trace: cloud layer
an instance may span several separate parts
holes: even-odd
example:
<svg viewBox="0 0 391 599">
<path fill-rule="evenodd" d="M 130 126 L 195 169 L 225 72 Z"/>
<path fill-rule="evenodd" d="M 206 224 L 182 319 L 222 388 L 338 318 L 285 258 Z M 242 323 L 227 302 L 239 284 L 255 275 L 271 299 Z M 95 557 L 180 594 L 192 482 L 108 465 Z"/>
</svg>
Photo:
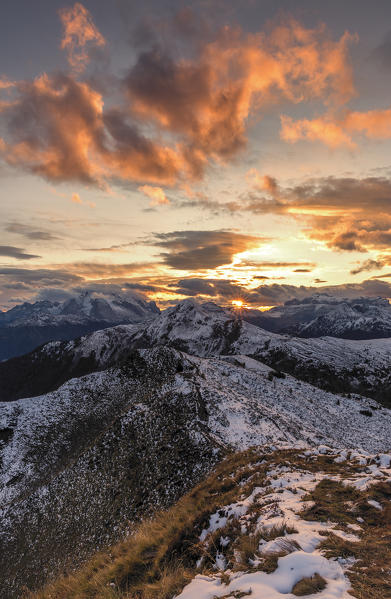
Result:
<svg viewBox="0 0 391 599">
<path fill-rule="evenodd" d="M 268 187 L 259 187 L 260 191 L 253 190 L 244 195 L 241 201 L 236 201 L 218 205 L 222 209 L 234 212 L 250 212 L 256 214 L 276 214 L 294 218 L 305 227 L 303 231 L 307 238 L 322 242 L 332 250 L 365 252 L 371 250 L 387 252 L 391 245 L 391 179 L 384 177 L 368 177 L 360 179 L 351 177 L 329 177 L 313 179 L 289 188 L 281 188 L 276 180 L 266 176 Z"/>
<path fill-rule="evenodd" d="M 332 148 L 343 146 L 353 150 L 358 146 L 354 140 L 355 136 L 360 135 L 369 139 L 382 140 L 391 138 L 391 107 L 363 112 L 345 110 L 340 114 L 330 114 L 314 119 L 303 119 L 295 121 L 287 116 L 281 116 L 281 138 L 286 142 L 294 143 L 300 140 L 319 141 Z"/>
<path fill-rule="evenodd" d="M 234 255 L 259 246 L 266 240 L 263 238 L 242 234 L 231 231 L 218 231 L 175 231 L 168 233 L 156 234 L 154 244 L 168 250 L 160 254 L 164 263 L 172 268 L 179 270 L 200 270 L 211 269 L 232 263 Z"/>
<path fill-rule="evenodd" d="M 105 40 L 94 24 L 90 15 L 83 5 L 76 3 L 74 7 L 59 11 L 65 32 L 61 45 L 67 51 L 72 73 L 43 74 L 31 81 L 8 82 L 4 79 L 2 87 L 8 98 L 0 104 L 6 134 L 0 141 L 0 152 L 6 162 L 54 181 L 73 181 L 103 186 L 112 180 L 170 186 L 179 182 L 200 179 L 208 165 L 215 161 L 224 162 L 235 156 L 247 144 L 247 131 L 254 115 L 262 115 L 284 101 L 295 104 L 317 98 L 326 105 L 338 106 L 352 97 L 354 89 L 347 48 L 354 37 L 347 33 L 334 42 L 324 25 L 311 30 L 292 19 L 282 20 L 260 32 L 249 34 L 236 27 L 227 26 L 206 35 L 198 28 L 192 28 L 194 34 L 181 41 L 182 53 L 159 37 L 159 26 L 153 33 L 150 48 L 140 50 L 125 76 L 112 91 L 116 99 L 115 104 L 101 87 L 95 90 L 90 80 L 83 81 L 77 78 L 89 62 L 88 47 L 105 45 Z M 186 27 L 177 27 L 177 31 L 188 32 L 193 17 L 191 11 L 187 13 Z"/>
<path fill-rule="evenodd" d="M 40 258 L 40 256 L 27 253 L 23 249 L 18 247 L 5 245 L 0 245 L 0 257 L 7 257 L 14 258 L 18 260 L 27 260 L 36 258 Z"/>
</svg>

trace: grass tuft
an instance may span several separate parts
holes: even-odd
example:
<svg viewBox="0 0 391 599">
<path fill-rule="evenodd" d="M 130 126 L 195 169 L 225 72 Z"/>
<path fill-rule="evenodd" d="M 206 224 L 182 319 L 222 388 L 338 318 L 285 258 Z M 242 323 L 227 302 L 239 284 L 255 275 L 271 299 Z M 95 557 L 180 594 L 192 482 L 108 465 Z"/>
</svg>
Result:
<svg viewBox="0 0 391 599">
<path fill-rule="evenodd" d="M 326 585 L 326 581 L 316 572 L 312 577 L 308 577 L 304 578 L 297 583 L 292 589 L 292 593 L 297 596 L 304 596 L 314 594 L 320 592 L 325 589 Z"/>
</svg>

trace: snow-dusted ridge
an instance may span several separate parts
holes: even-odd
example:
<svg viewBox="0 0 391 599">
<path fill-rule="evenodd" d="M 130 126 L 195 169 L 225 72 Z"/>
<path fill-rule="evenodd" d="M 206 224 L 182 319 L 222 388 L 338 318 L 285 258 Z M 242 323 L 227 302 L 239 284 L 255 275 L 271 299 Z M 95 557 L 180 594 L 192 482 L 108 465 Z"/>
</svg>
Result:
<svg viewBox="0 0 391 599">
<path fill-rule="evenodd" d="M 326 294 L 319 294 L 300 300 L 291 300 L 266 312 L 261 312 L 251 309 L 244 314 L 245 319 L 267 330 L 279 333 L 284 333 L 307 338 L 327 335 L 349 339 L 362 339 L 387 338 L 391 336 L 391 308 L 388 299 L 361 297 L 352 299 L 331 297 Z"/>
<path fill-rule="evenodd" d="M 114 327 L 97 332 L 74 341 L 51 343 L 31 354 L 0 365 L 0 392 L 2 401 L 44 393 L 57 387 L 68 378 L 116 365 L 135 349 L 170 345 L 189 354 L 205 357 L 223 355 L 245 354 L 267 364 L 277 370 L 289 373 L 300 379 L 334 392 L 357 393 L 374 398 L 391 407 L 391 339 L 357 340 L 348 340 L 329 337 L 306 339 L 271 333 L 244 321 L 237 315 L 212 303 L 200 304 L 194 300 L 186 300 L 164 311 L 151 322 Z"/>
<path fill-rule="evenodd" d="M 0 360 L 5 360 L 17 356 L 22 355 L 51 340 L 69 340 L 94 331 L 122 323 L 138 323 L 153 319 L 160 312 L 154 302 L 149 302 L 137 293 L 127 293 L 125 298 L 116 294 L 101 296 L 95 292 L 84 291 L 74 295 L 66 300 L 56 301 L 43 300 L 32 303 L 26 302 L 11 309 L 6 312 L 0 312 Z"/>
</svg>

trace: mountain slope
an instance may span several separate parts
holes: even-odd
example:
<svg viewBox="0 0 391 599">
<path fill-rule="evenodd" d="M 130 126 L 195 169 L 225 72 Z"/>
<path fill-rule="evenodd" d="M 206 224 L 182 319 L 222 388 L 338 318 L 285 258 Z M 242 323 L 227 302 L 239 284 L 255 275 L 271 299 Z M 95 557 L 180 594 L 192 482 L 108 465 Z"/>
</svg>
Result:
<svg viewBox="0 0 391 599">
<path fill-rule="evenodd" d="M 94 331 L 100 329 L 122 323 L 138 323 L 155 317 L 160 312 L 154 302 L 148 302 L 137 294 L 128 294 L 125 298 L 113 295 L 112 297 L 100 297 L 93 293 L 85 291 L 62 302 L 40 301 L 33 303 L 25 303 L 17 306 L 6 312 L 0 312 L 0 361 L 29 352 L 38 346 L 52 340 L 69 340 Z"/>
<path fill-rule="evenodd" d="M 216 467 L 207 479 L 198 485 L 167 512 L 142 524 L 136 533 L 121 543 L 96 556 L 80 570 L 60 578 L 39 592 L 28 595 L 29 599 L 89 599 L 127 599 L 131 596 L 141 599 L 210 599 L 214 597 L 292 598 L 305 595 L 325 599 L 347 599 L 354 596 L 360 599 L 390 599 L 389 575 L 391 556 L 389 544 L 390 522 L 391 456 L 363 454 L 345 451 L 340 452 L 324 447 L 302 451 L 285 448 L 278 449 L 262 446 L 229 457 Z"/>
<path fill-rule="evenodd" d="M 187 364 L 176 353 L 162 349 L 144 356 L 135 353 L 121 368 L 70 381 L 58 391 L 46 396 L 1 405 L 0 436 L 1 440 L 0 585 L 2 598 L 19 597 L 22 584 L 35 586 L 60 567 L 73 566 L 101 547 L 118 538 L 129 528 L 129 523 L 158 508 L 168 506 L 190 488 L 219 459 L 220 445 L 210 437 L 204 424 L 205 412 L 196 388 L 187 384 Z M 183 372 L 177 381 L 177 368 Z"/>
<path fill-rule="evenodd" d="M 391 406 L 391 340 L 385 339 L 363 340 L 347 340 L 330 337 L 303 339 L 270 333 L 235 316 L 229 311 L 210 303 L 200 305 L 195 300 L 185 300 L 174 307 L 167 309 L 150 322 L 107 329 L 68 343 L 51 343 L 28 355 L 0 364 L 0 400 L 5 401 L 48 392 L 69 378 L 115 365 L 134 348 L 149 348 L 168 345 L 194 355 L 203 356 L 245 354 L 269 365 L 279 371 L 287 372 L 302 380 L 330 391 L 340 393 L 357 393 L 371 397 L 387 406 Z"/>
<path fill-rule="evenodd" d="M 57 391 L 44 396 L 0 404 L 1 472 L 0 561 L 5 597 L 16 597 L 21 584 L 40 585 L 51 573 L 85 558 L 97 549 L 119 538 L 128 527 L 128 522 L 169 505 L 190 488 L 228 451 L 265 443 L 312 445 L 324 444 L 383 452 L 390 447 L 391 413 L 385 409 L 372 410 L 372 401 L 358 396 L 348 398 L 331 394 L 287 376 L 283 378 L 270 377 L 271 369 L 245 356 L 202 358 L 183 354 L 173 349 L 158 347 L 148 350 L 139 350 L 127 356 L 121 367 L 71 380 Z"/>
</svg>

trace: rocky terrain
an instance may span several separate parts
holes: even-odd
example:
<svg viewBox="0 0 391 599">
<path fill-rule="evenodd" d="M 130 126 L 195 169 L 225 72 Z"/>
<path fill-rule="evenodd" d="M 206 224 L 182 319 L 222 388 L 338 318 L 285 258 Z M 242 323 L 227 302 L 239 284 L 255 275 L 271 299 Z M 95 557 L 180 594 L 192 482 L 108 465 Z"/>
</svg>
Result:
<svg viewBox="0 0 391 599">
<path fill-rule="evenodd" d="M 326 392 L 288 376 L 275 376 L 273 369 L 244 355 L 204 358 L 188 355 L 173 349 L 158 347 L 150 350 L 137 350 L 125 359 L 120 366 L 69 381 L 57 391 L 38 397 L 3 403 L 0 410 L 1 460 L 1 511 L 0 524 L 2 586 L 12 598 L 24 582 L 34 586 L 59 568 L 77 564 L 97 549 L 120 538 L 131 522 L 135 522 L 143 515 L 169 505 L 191 487 L 227 452 L 265 443 L 280 443 L 305 446 L 327 443 L 336 447 L 363 448 L 369 451 L 383 451 L 390 446 L 391 412 L 358 395 L 347 398 Z"/>
</svg>

